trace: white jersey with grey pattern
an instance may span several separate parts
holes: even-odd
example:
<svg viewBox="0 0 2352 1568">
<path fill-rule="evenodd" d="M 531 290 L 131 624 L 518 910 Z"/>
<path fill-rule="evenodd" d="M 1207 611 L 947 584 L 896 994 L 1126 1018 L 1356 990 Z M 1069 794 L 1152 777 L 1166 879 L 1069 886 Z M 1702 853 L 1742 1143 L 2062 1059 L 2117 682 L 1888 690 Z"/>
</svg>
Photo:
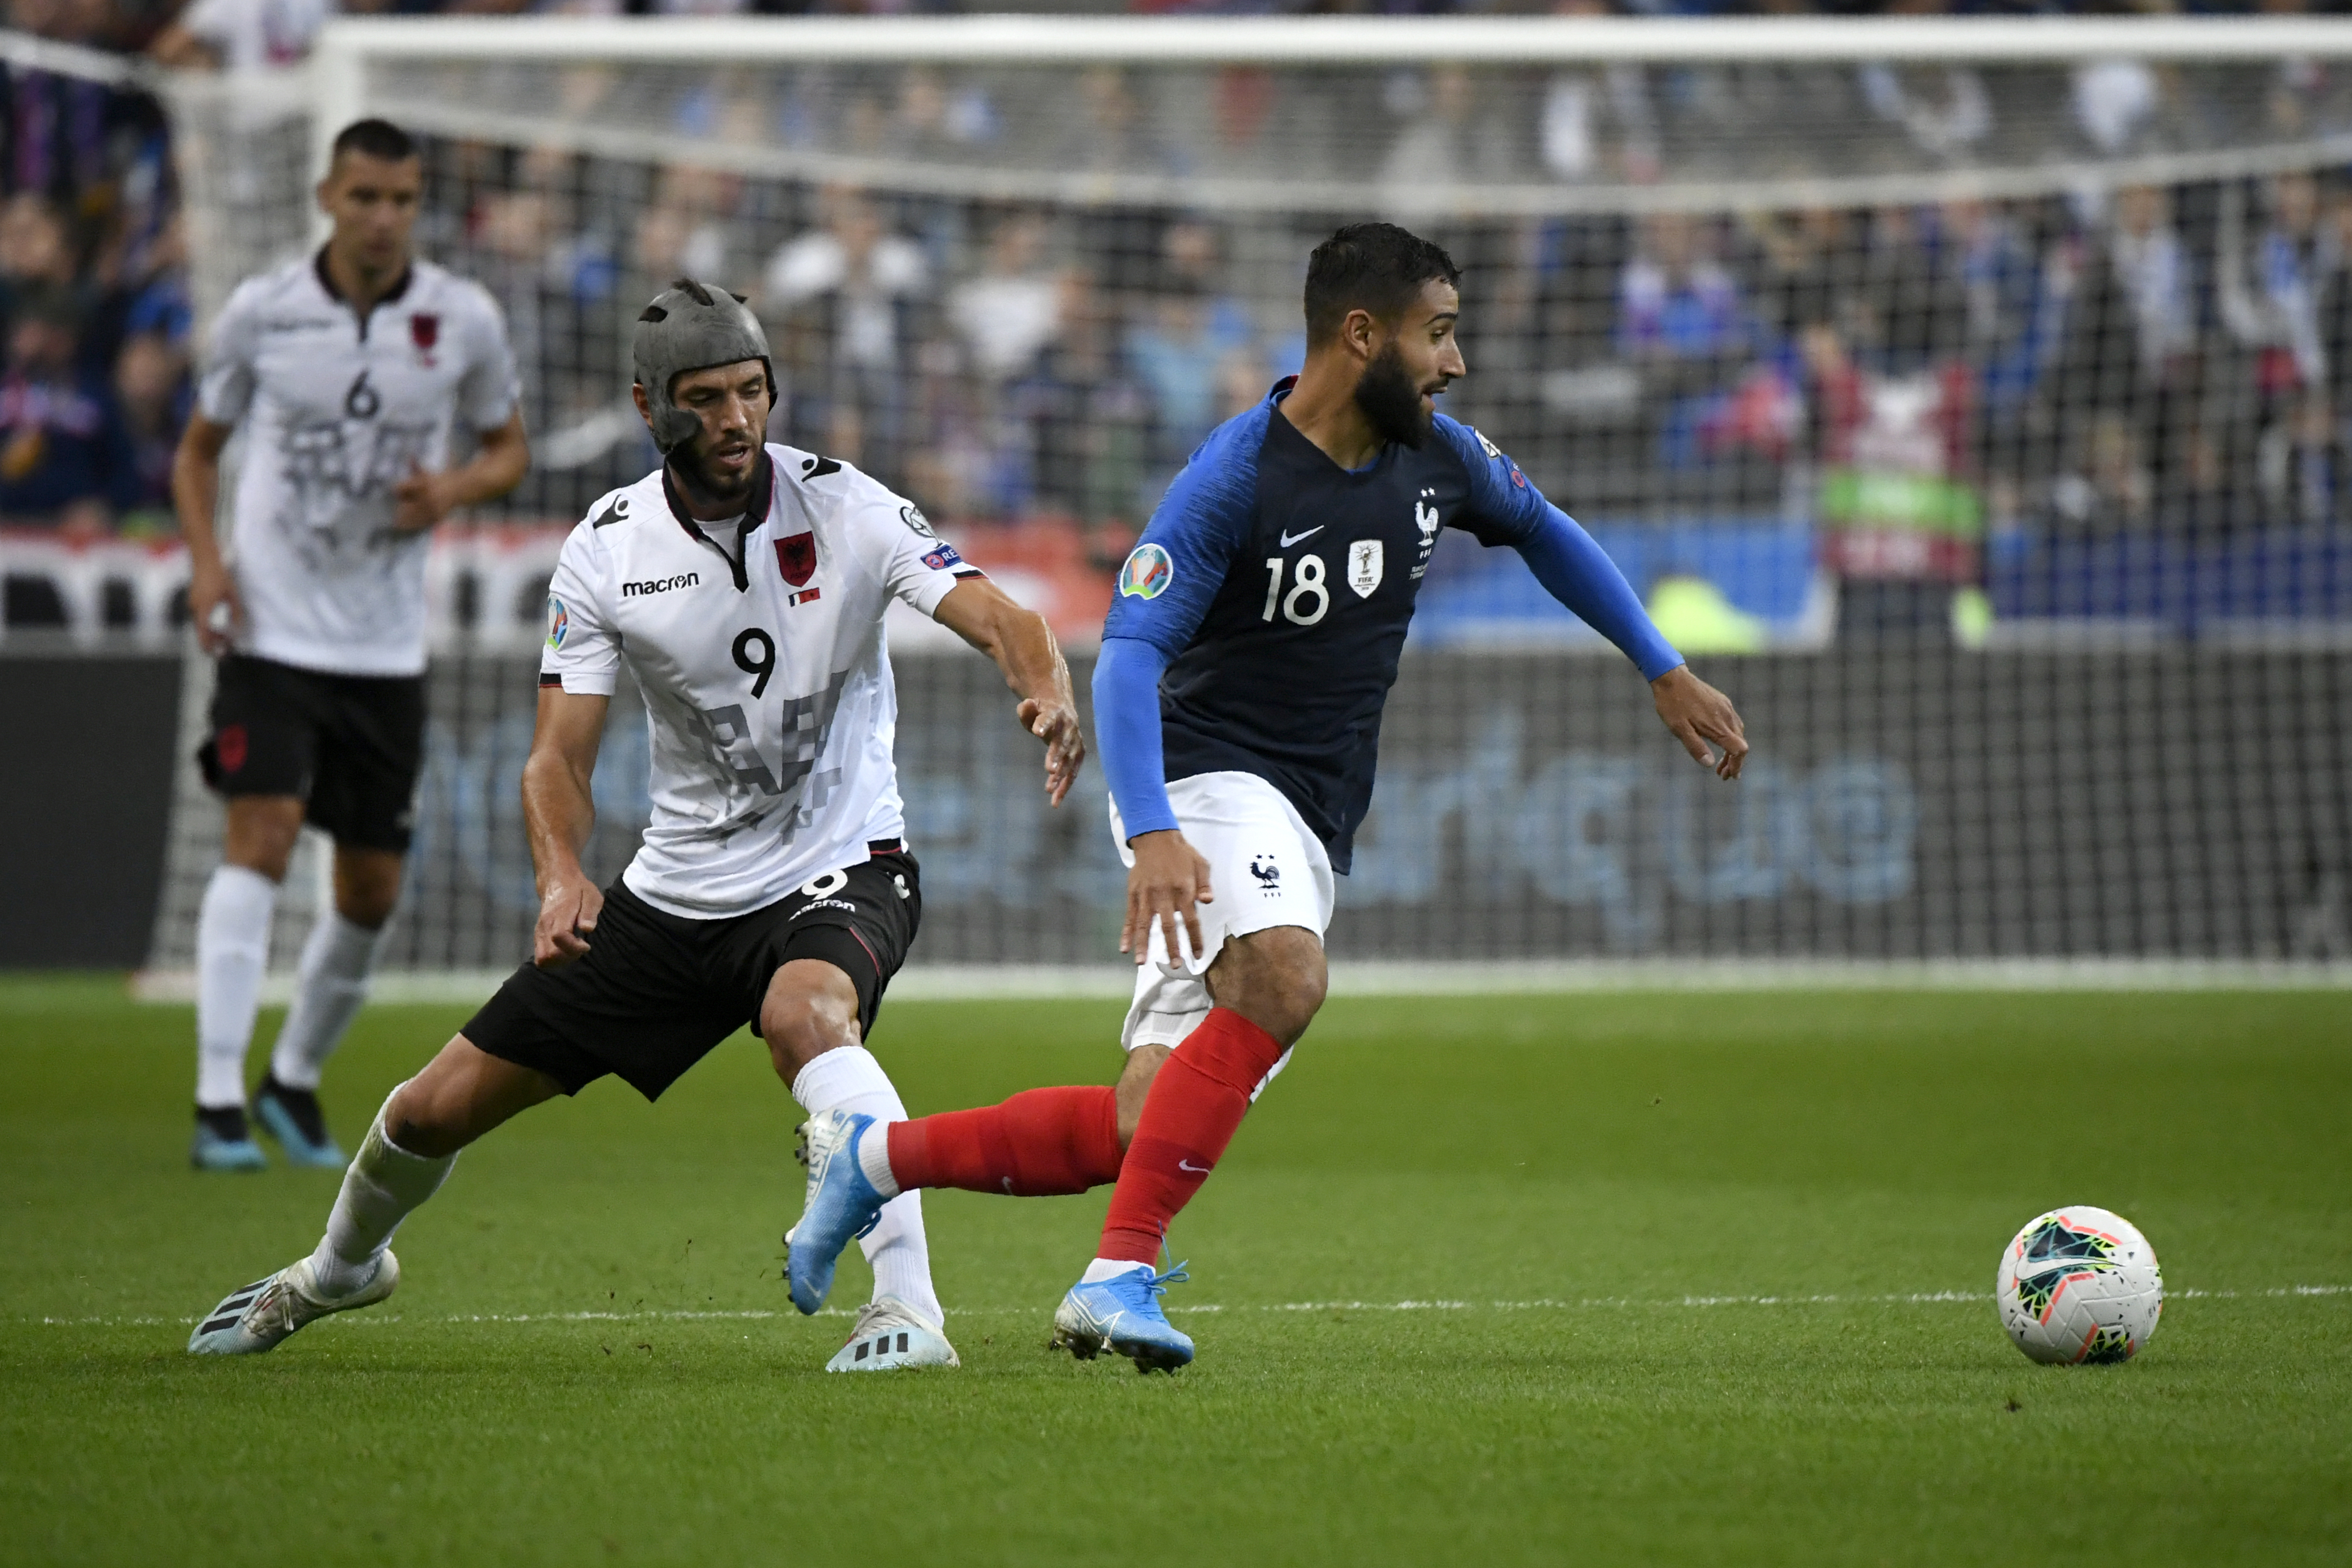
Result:
<svg viewBox="0 0 2352 1568">
<path fill-rule="evenodd" d="M 688 918 L 722 918 L 765 907 L 812 879 L 866 860 L 871 843 L 903 838 L 905 822 L 893 759 L 897 701 L 883 626 L 893 598 L 929 616 L 961 578 L 980 575 L 933 533 L 919 508 L 856 469 L 813 454 L 771 444 L 746 516 L 734 523 L 698 524 L 688 517 L 662 471 L 599 500 L 566 540 L 551 586 L 541 683 L 573 694 L 613 695 L 624 661 L 642 692 L 649 726 L 651 821 L 623 881 L 651 905 Z"/>
<path fill-rule="evenodd" d="M 423 260 L 363 319 L 333 290 L 317 256 L 250 277 L 235 291 L 213 327 L 199 396 L 200 413 L 217 424 L 243 424 L 246 437 L 228 551 L 246 620 L 238 647 L 264 658 L 331 674 L 416 675 L 425 669 L 425 533 L 394 534 L 393 486 L 414 471 L 445 468 L 456 422 L 478 434 L 505 425 L 518 403 L 518 377 L 499 308 L 480 286 Z"/>
</svg>

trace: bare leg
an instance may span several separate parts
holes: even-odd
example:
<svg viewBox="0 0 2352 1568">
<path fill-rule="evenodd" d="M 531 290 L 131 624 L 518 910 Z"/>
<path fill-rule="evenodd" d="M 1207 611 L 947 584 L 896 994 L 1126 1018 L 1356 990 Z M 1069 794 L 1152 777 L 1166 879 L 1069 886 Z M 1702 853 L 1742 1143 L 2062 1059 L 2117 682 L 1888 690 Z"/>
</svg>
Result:
<svg viewBox="0 0 2352 1568">
<path fill-rule="evenodd" d="M 562 1086 L 546 1073 L 487 1054 L 461 1035 L 455 1036 L 420 1073 L 397 1088 L 386 1102 L 380 1117 L 386 1137 L 400 1150 L 422 1159 L 445 1159 L 520 1113 L 562 1093 Z"/>
</svg>

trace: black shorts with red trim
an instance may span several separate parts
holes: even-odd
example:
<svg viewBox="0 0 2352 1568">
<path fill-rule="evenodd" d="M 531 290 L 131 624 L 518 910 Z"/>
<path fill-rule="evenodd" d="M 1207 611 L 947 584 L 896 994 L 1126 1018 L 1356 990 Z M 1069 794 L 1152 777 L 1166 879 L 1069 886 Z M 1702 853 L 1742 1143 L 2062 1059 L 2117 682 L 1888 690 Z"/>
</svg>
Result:
<svg viewBox="0 0 2352 1568">
<path fill-rule="evenodd" d="M 740 916 L 690 919 L 655 908 L 616 879 L 609 888 L 586 955 L 562 968 L 520 967 L 460 1032 L 489 1055 L 545 1072 L 571 1094 L 605 1073 L 615 1073 L 652 1101 L 729 1035 L 748 1024 L 757 1032 L 760 1009 L 774 972 L 789 960 L 828 961 L 846 974 L 856 989 L 862 1034 L 869 1039 L 887 983 L 902 965 L 919 925 L 921 906 L 918 863 L 897 840 L 868 846 L 868 861 L 819 875 L 778 902 Z"/>
<path fill-rule="evenodd" d="M 220 660 L 210 711 L 210 733 L 196 755 L 206 783 L 225 796 L 292 796 L 305 800 L 307 820 L 342 844 L 404 854 L 409 847 L 413 808 L 422 758 L 425 716 L 425 677 L 348 675 L 315 671 L 235 653 Z"/>
</svg>

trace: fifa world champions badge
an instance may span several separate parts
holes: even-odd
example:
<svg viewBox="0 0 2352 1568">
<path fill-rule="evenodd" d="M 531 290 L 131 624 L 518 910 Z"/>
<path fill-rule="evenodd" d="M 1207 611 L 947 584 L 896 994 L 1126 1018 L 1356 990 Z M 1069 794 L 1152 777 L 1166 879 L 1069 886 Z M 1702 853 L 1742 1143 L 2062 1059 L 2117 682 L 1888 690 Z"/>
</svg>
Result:
<svg viewBox="0 0 2352 1568">
<path fill-rule="evenodd" d="M 1146 542 L 1136 547 L 1125 562 L 1118 578 L 1118 592 L 1123 597 L 1138 597 L 1148 601 L 1156 598 L 1173 581 L 1173 563 L 1167 551 L 1157 543 Z"/>
</svg>

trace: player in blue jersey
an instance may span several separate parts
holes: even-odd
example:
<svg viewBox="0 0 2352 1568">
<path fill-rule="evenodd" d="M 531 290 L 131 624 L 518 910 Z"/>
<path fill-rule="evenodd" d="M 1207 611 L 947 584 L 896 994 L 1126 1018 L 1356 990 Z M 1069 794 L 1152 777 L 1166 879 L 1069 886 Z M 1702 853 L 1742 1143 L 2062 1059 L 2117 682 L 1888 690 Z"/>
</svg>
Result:
<svg viewBox="0 0 2352 1568">
<path fill-rule="evenodd" d="M 1097 1256 L 1055 1312 L 1055 1343 L 1086 1358 L 1111 1349 L 1147 1371 L 1187 1364 L 1194 1350 L 1157 1305 L 1170 1274 L 1154 1273 L 1168 1224 L 1211 1172 L 1250 1104 L 1282 1067 L 1325 998 L 1323 933 L 1372 792 L 1379 727 L 1421 582 L 1441 528 L 1517 549 L 1547 590 L 1623 651 L 1650 683 L 1659 717 L 1697 762 L 1735 779 L 1748 747 L 1731 702 L 1688 671 L 1606 554 L 1482 434 L 1434 412 L 1434 399 L 1467 370 L 1455 339 L 1459 271 L 1441 248 L 1389 224 L 1342 228 L 1312 255 L 1304 295 L 1309 348 L 1303 373 L 1212 434 L 1178 476 L 1123 569 L 1093 682 L 1098 744 L 1112 796 L 1112 827 L 1130 872 L 1122 950 L 1135 955 L 1139 981 L 1122 1034 L 1129 1060 L 1117 1086 L 1038 1089 L 990 1107 L 878 1125 L 866 1116 L 826 1112 L 801 1129 L 810 1189 L 789 1266 L 795 1304 L 815 1311 L 845 1243 L 898 1192 L 932 1186 L 1025 1195 L 1074 1192 L 1117 1181 Z"/>
</svg>

